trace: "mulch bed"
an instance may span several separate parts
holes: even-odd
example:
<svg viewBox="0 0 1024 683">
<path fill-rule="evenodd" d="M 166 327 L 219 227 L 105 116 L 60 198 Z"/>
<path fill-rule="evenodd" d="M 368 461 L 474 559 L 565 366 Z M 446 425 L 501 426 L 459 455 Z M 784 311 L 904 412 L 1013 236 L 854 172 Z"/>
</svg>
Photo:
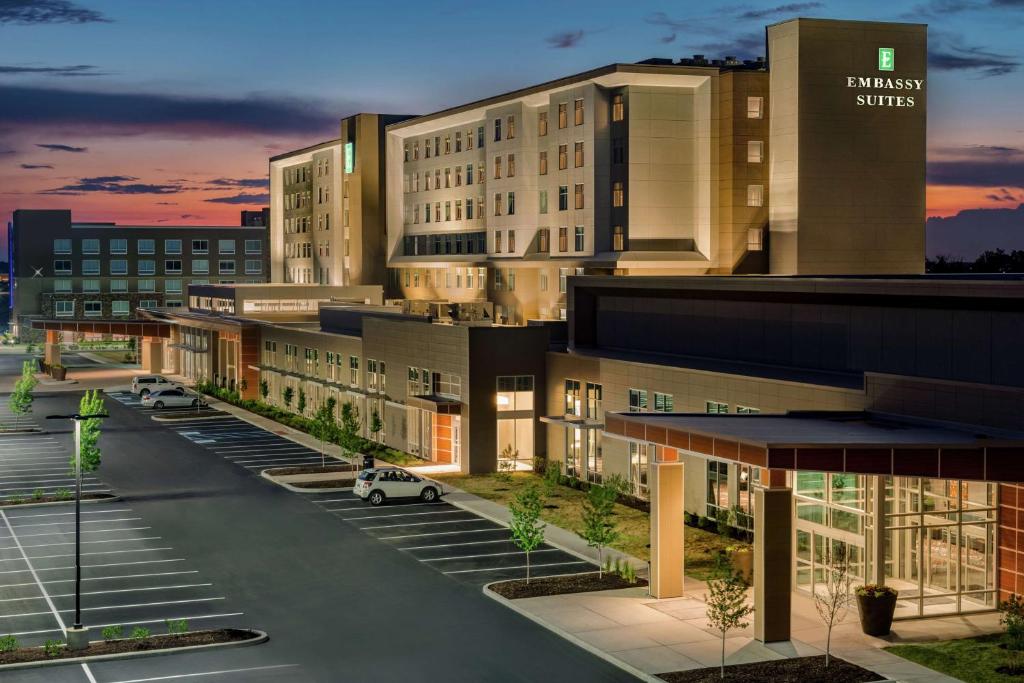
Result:
<svg viewBox="0 0 1024 683">
<path fill-rule="evenodd" d="M 35 498 L 30 495 L 26 495 L 24 499 L 18 501 L 11 499 L 0 500 L 0 507 L 2 507 L 53 502 L 63 502 L 74 503 L 74 497 L 68 498 L 59 498 L 54 495 L 47 495 L 40 498 Z M 82 500 L 103 500 L 117 497 L 115 495 L 103 493 L 86 493 L 82 495 Z"/>
<path fill-rule="evenodd" d="M 28 647 L 8 652 L 0 653 L 0 664 L 10 664 L 114 654 L 202 645 L 243 641 L 254 637 L 254 632 L 240 629 L 217 629 L 182 634 L 150 636 L 144 639 L 123 639 L 92 642 L 87 649 L 72 651 L 62 647 L 52 656 L 48 656 L 42 647 Z"/>
<path fill-rule="evenodd" d="M 725 681 L 759 683 L 770 680 L 774 683 L 861 683 L 886 680 L 882 676 L 833 656 L 827 669 L 824 655 L 804 657 L 725 666 Z M 722 680 L 719 667 L 657 674 L 658 677 L 670 683 L 718 683 Z"/>
<path fill-rule="evenodd" d="M 605 573 L 600 578 L 596 572 L 592 573 L 531 579 L 528 584 L 524 579 L 501 582 L 490 586 L 490 590 L 508 599 L 515 599 L 597 591 L 641 587 L 647 586 L 647 580 L 638 577 L 635 583 L 630 583 L 616 574 Z"/>
<path fill-rule="evenodd" d="M 299 489 L 314 489 L 337 488 L 346 488 L 354 486 L 354 479 L 350 478 L 346 479 L 339 479 L 323 480 L 303 482 L 287 482 L 289 486 Z"/>
<path fill-rule="evenodd" d="M 353 476 L 348 477 L 353 479 L 355 475 L 351 465 L 341 464 L 337 465 L 329 465 L 325 468 L 318 466 L 306 466 L 269 468 L 263 471 L 272 476 L 278 476 L 304 474 L 321 474 L 339 472 L 347 472 Z"/>
</svg>

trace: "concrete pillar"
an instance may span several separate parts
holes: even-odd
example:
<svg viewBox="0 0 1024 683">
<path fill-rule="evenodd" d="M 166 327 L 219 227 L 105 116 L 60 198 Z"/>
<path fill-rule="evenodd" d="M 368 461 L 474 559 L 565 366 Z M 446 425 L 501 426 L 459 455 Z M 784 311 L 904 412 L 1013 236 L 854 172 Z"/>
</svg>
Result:
<svg viewBox="0 0 1024 683">
<path fill-rule="evenodd" d="M 668 598 L 681 597 L 683 593 L 684 559 L 684 466 L 682 462 L 654 462 L 649 464 L 649 475 L 648 479 L 650 500 L 651 566 L 650 587 L 652 595 L 657 598 Z"/>
<path fill-rule="evenodd" d="M 142 337 L 141 360 L 142 367 L 146 372 L 157 374 L 163 372 L 163 338 Z"/>
<path fill-rule="evenodd" d="M 885 523 L 885 477 L 876 475 L 867 478 L 870 483 L 872 494 L 870 511 L 873 519 L 873 526 L 871 532 L 871 545 L 869 549 L 871 563 L 867 580 L 873 583 L 881 585 L 885 585 L 885 554 L 886 546 Z"/>
<path fill-rule="evenodd" d="M 47 330 L 44 351 L 44 362 L 51 366 L 61 364 L 61 348 L 60 344 L 61 336 L 61 332 L 54 330 Z"/>
<path fill-rule="evenodd" d="M 778 484 L 779 478 L 772 476 L 773 472 L 766 472 L 767 481 L 754 489 L 754 637 L 759 641 L 767 643 L 790 640 L 791 619 L 793 506 L 792 489 Z"/>
</svg>

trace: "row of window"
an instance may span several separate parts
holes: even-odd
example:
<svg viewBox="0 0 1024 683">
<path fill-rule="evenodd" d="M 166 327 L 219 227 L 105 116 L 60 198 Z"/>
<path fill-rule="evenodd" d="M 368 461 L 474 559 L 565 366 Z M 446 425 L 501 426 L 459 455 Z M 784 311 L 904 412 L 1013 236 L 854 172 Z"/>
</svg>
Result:
<svg viewBox="0 0 1024 683">
<path fill-rule="evenodd" d="M 487 268 L 483 267 L 462 267 L 451 269 L 402 269 L 391 272 L 401 273 L 401 280 L 406 288 L 412 287 L 463 288 L 463 281 L 466 289 L 485 289 L 487 285 Z M 506 288 L 511 291 L 515 290 L 516 270 L 511 268 L 506 269 L 494 268 L 494 288 L 499 290 Z M 558 269 L 559 292 L 564 294 L 567 290 L 567 281 L 571 268 L 562 267 Z M 539 291 L 548 291 L 549 276 L 547 270 L 541 269 L 538 274 Z M 574 275 L 584 275 L 584 268 L 574 268 Z"/>
<path fill-rule="evenodd" d="M 486 232 L 469 232 L 467 233 L 446 233 L 423 235 L 407 235 L 403 237 L 404 255 L 480 254 L 486 253 Z"/>
<path fill-rule="evenodd" d="M 101 263 L 99 259 L 81 259 L 81 275 L 101 275 Z M 128 275 L 128 261 L 124 259 L 110 259 L 108 263 L 109 275 Z M 156 275 L 157 267 L 155 260 L 147 259 L 136 260 L 137 275 Z M 53 266 L 55 275 L 73 275 L 73 262 L 69 259 L 56 259 Z M 208 259 L 191 259 L 191 274 L 206 274 L 210 272 L 210 263 Z M 169 259 L 164 261 L 164 274 L 183 274 L 183 261 L 179 259 Z M 256 259 L 245 259 L 243 271 L 247 274 L 261 274 L 263 270 L 263 261 Z M 236 274 L 236 261 L 231 259 L 217 261 L 218 274 Z"/>
<path fill-rule="evenodd" d="M 81 255 L 99 255 L 101 251 L 101 239 L 85 238 L 80 240 Z M 108 241 L 109 253 L 113 255 L 128 255 L 128 238 L 113 238 Z M 58 238 L 53 240 L 54 255 L 73 254 L 73 240 L 69 238 Z M 140 255 L 152 255 L 156 253 L 156 239 L 136 239 L 136 253 Z M 218 239 L 217 250 L 220 255 L 236 255 L 237 240 L 231 239 Z M 163 253 L 169 255 L 182 254 L 183 239 L 165 239 Z M 191 254 L 209 254 L 211 240 L 197 239 L 191 241 Z M 262 254 L 262 240 L 244 240 L 244 254 Z"/>
<path fill-rule="evenodd" d="M 54 312 L 56 317 L 75 317 L 75 310 L 76 302 L 72 300 L 55 300 L 54 305 Z M 104 303 L 100 301 L 83 301 L 83 314 L 87 317 L 100 317 L 104 315 L 103 309 Z M 131 310 L 130 302 L 126 300 L 110 301 L 110 314 L 115 317 L 128 316 Z M 138 308 L 154 308 L 158 307 L 158 301 L 154 299 L 139 300 Z M 167 300 L 164 305 L 168 307 L 182 307 L 182 300 Z"/>
<path fill-rule="evenodd" d="M 136 291 L 144 293 L 157 292 L 159 283 L 157 279 L 138 279 L 136 283 Z M 101 279 L 82 279 L 80 285 L 80 292 L 85 293 L 99 293 L 101 289 Z M 109 291 L 113 293 L 129 292 L 129 281 L 125 279 L 109 279 Z M 73 280 L 59 278 L 54 280 L 54 293 L 71 293 L 73 289 Z M 163 279 L 164 291 L 168 293 L 181 293 L 183 289 L 183 281 L 179 279 Z M 190 284 L 208 284 L 208 281 L 197 281 L 193 280 Z"/>
<path fill-rule="evenodd" d="M 327 379 L 338 382 L 344 382 L 347 376 L 348 383 L 355 387 L 360 386 L 360 358 L 356 356 L 346 356 L 340 352 L 326 351 L 324 373 Z M 299 368 L 298 353 L 298 346 L 287 343 L 283 345 L 284 355 L 283 369 L 293 371 L 303 371 L 308 377 L 320 377 L 320 350 L 316 348 L 304 347 L 303 366 Z M 366 369 L 366 389 L 371 392 L 386 393 L 386 362 L 367 358 Z M 277 340 L 264 340 L 262 363 L 267 366 L 278 367 Z M 347 365 L 347 375 L 344 369 Z"/>
<path fill-rule="evenodd" d="M 424 204 L 422 215 L 424 223 L 458 220 L 463 220 L 463 200 L 449 200 L 444 202 L 435 202 L 431 211 L 432 206 L 429 202 Z M 477 198 L 476 202 L 471 198 L 465 199 L 465 220 L 483 219 L 485 202 L 482 196 Z M 419 224 L 421 215 L 419 204 L 414 204 L 413 209 L 413 224 Z"/>
</svg>

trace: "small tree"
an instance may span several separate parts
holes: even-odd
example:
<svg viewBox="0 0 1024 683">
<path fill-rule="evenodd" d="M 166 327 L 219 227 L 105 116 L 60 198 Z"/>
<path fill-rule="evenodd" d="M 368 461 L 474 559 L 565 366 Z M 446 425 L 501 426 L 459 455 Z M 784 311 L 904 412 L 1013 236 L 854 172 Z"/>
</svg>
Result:
<svg viewBox="0 0 1024 683">
<path fill-rule="evenodd" d="M 1008 649 L 1016 651 L 1024 651 L 1024 598 L 1015 594 L 1011 594 L 1006 601 L 999 602 L 998 609 L 1001 614 L 1000 624 L 1006 626 L 1007 645 Z"/>
<path fill-rule="evenodd" d="M 598 552 L 599 576 L 603 576 L 603 548 L 614 542 L 619 538 L 620 534 L 614 519 L 614 508 L 617 498 L 617 493 L 613 488 L 596 485 L 591 485 L 583 502 L 582 518 L 583 528 L 579 535 L 587 542 L 588 546 L 596 548 Z"/>
<path fill-rule="evenodd" d="M 82 422 L 80 443 L 82 472 L 93 472 L 101 465 L 101 452 L 98 446 L 101 419 L 90 419 Z M 104 402 L 102 394 L 97 390 L 85 392 L 80 402 L 79 411 L 80 415 L 99 414 L 104 413 Z M 72 456 L 71 465 L 74 466 L 74 460 Z"/>
<path fill-rule="evenodd" d="M 827 630 L 826 649 L 826 667 L 830 666 L 830 653 L 831 635 L 833 627 L 837 621 L 841 621 L 847 611 L 851 598 L 850 588 L 852 579 L 850 561 L 845 548 L 841 546 L 834 550 L 831 564 L 825 568 L 822 581 L 814 594 L 815 607 Z"/>
<path fill-rule="evenodd" d="M 290 408 L 291 403 L 294 395 L 294 391 L 292 387 L 286 386 L 282 392 L 282 399 L 286 407 L 286 408 Z"/>
<path fill-rule="evenodd" d="M 259 390 L 262 398 L 264 402 L 266 402 L 269 394 L 269 385 L 267 379 L 261 379 L 259 385 Z"/>
<path fill-rule="evenodd" d="M 16 382 L 9 398 L 9 408 L 15 416 L 15 429 L 19 428 L 20 417 L 31 412 L 34 399 L 33 392 L 38 383 L 34 375 L 34 361 L 23 361 L 22 375 Z"/>
<path fill-rule="evenodd" d="M 526 554 L 526 583 L 530 581 L 530 553 L 544 542 L 544 532 L 546 525 L 540 521 L 540 515 L 543 508 L 543 497 L 538 486 L 531 483 L 516 494 L 509 506 L 512 517 L 510 528 L 514 544 Z"/>
<path fill-rule="evenodd" d="M 336 403 L 336 399 L 329 396 L 316 412 L 314 416 L 312 425 L 313 429 L 313 435 L 319 439 L 322 463 L 322 468 L 326 469 L 326 464 L 325 443 L 330 441 L 335 429 L 334 410 Z"/>
<path fill-rule="evenodd" d="M 371 414 L 371 421 L 370 419 L 369 429 L 372 435 L 373 440 L 377 442 L 379 434 L 383 428 L 383 423 L 379 413 L 375 408 Z"/>
<path fill-rule="evenodd" d="M 298 393 L 297 406 L 297 411 L 300 415 L 304 415 L 307 403 L 307 399 L 305 391 L 300 387 Z"/>
<path fill-rule="evenodd" d="M 356 450 L 358 444 L 359 434 L 362 425 L 359 412 L 358 407 L 350 402 L 347 402 L 342 405 L 341 410 L 339 437 L 339 444 L 350 451 Z"/>
<path fill-rule="evenodd" d="M 728 631 L 749 625 L 743 620 L 753 612 L 754 608 L 746 603 L 746 585 L 738 575 L 731 573 L 709 581 L 707 585 L 709 592 L 705 597 L 708 625 L 721 633 L 721 651 L 720 678 L 725 679 L 725 642 Z"/>
</svg>

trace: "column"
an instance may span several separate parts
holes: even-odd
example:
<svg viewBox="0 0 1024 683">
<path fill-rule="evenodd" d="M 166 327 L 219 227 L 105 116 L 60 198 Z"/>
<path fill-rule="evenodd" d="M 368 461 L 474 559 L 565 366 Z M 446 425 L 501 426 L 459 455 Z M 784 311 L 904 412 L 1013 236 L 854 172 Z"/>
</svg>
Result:
<svg viewBox="0 0 1024 683">
<path fill-rule="evenodd" d="M 156 374 L 162 372 L 163 368 L 163 339 L 155 337 L 143 337 L 141 348 L 141 363 L 142 367 L 146 372 Z"/>
<path fill-rule="evenodd" d="M 683 462 L 651 462 L 649 466 L 649 475 L 651 554 L 650 584 L 651 594 L 657 598 L 668 598 L 681 597 L 683 593 L 684 557 L 684 468 Z"/>
<path fill-rule="evenodd" d="M 762 479 L 762 485 L 754 488 L 754 638 L 765 643 L 789 640 L 791 619 L 793 506 L 792 489 L 785 485 L 785 470 L 767 470 Z"/>
<path fill-rule="evenodd" d="M 885 529 L 886 523 L 884 502 L 885 502 L 885 476 L 874 475 L 864 478 L 870 483 L 872 496 L 870 511 L 873 519 L 870 552 L 870 563 L 869 574 L 865 580 L 881 585 L 885 585 L 885 561 L 886 539 Z"/>
<path fill-rule="evenodd" d="M 44 362 L 50 366 L 61 364 L 61 332 L 56 330 L 47 330 L 46 335 L 44 351 Z"/>
</svg>

